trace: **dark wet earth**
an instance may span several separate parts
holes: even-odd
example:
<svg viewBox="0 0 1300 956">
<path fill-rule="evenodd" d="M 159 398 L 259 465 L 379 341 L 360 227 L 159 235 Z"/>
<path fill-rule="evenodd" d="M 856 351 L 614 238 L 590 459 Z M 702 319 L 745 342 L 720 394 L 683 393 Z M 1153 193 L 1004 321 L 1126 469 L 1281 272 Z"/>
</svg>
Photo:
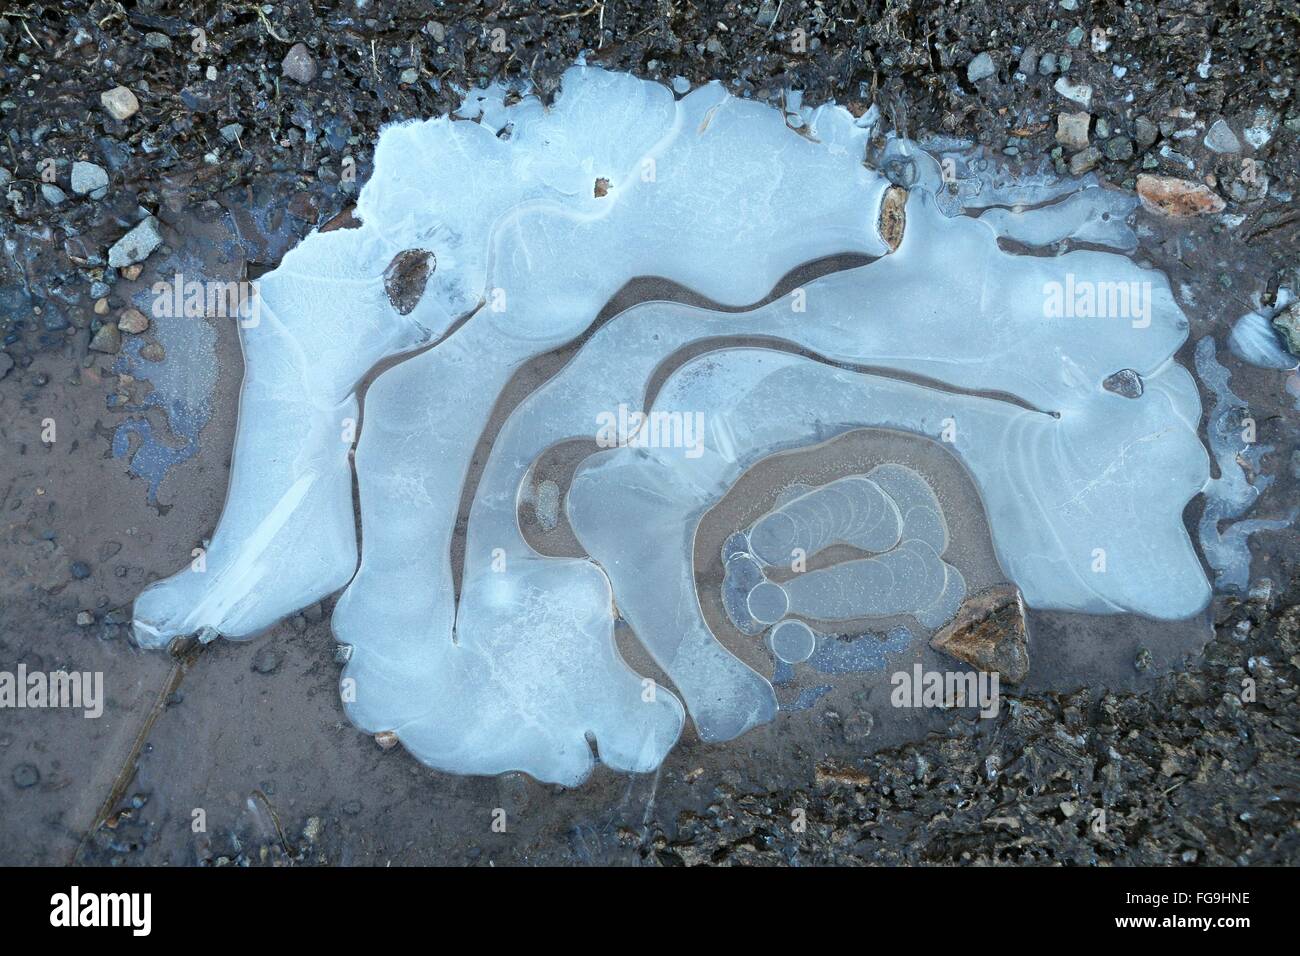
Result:
<svg viewBox="0 0 1300 956">
<path fill-rule="evenodd" d="M 1074 160 L 1124 190 L 1144 171 L 1209 184 L 1239 223 L 1138 214 L 1142 258 L 1166 272 L 1193 324 L 1190 344 L 1209 332 L 1257 421 L 1271 486 L 1250 517 L 1284 518 L 1297 499 L 1297 410 L 1284 373 L 1242 365 L 1223 346 L 1230 322 L 1300 278 L 1296 5 L 1259 2 L 1247 14 L 1221 3 L 976 5 L 807 3 L 589 4 L 333 4 L 198 8 L 164 3 L 26 4 L 0 16 L 0 216 L 0 669 L 103 671 L 108 702 L 99 720 L 64 711 L 0 711 L 0 862 L 152 864 L 886 863 L 1269 864 L 1298 862 L 1296 757 L 1300 542 L 1294 529 L 1253 536 L 1252 593 L 1218 598 L 1199 628 L 1215 634 L 1199 652 L 1137 620 L 1029 614 L 1029 680 L 1004 692 L 998 717 L 924 710 L 900 723 L 882 679 L 841 675 L 832 694 L 726 745 L 702 745 L 689 730 L 656 774 L 629 778 L 600 768 L 583 787 L 563 790 L 516 774 L 487 780 L 435 773 L 350 726 L 339 702 L 330 599 L 249 644 L 183 645 L 169 654 L 142 652 L 129 642 L 130 602 L 147 582 L 173 572 L 213 529 L 225 492 L 241 365 L 234 323 L 217 319 L 185 334 L 161 321 L 112 345 L 100 334 L 160 276 L 257 277 L 300 237 L 347 209 L 367 174 L 375 131 L 390 120 L 444 113 L 478 82 L 517 76 L 550 93 L 574 56 L 650 78 L 723 79 L 735 93 L 779 103 L 787 87 L 862 109 L 874 101 L 900 133 L 965 138 L 1010 170 L 1046 159 L 1064 173 Z M 105 253 L 145 209 L 158 217 L 163 242 L 136 278 L 108 266 Z M 1082 109 L 1052 90 L 1059 77 L 1094 86 L 1088 141 L 1097 157 L 1056 142 L 1057 115 Z M 1238 153 L 1215 153 L 1185 130 L 1224 117 L 1238 134 Z M 76 160 L 99 164 L 110 180 L 103 198 L 76 195 L 69 176 Z M 138 95 L 139 113 L 116 121 L 100 106 L 99 93 L 120 83 Z M 281 61 L 296 42 L 306 43 L 316 74 L 306 83 L 283 76 Z M 993 583 L 981 520 L 970 522 L 966 560 Z M 1277 119 L 1269 142 L 1257 148 L 1243 137 L 1262 107 Z M 1266 170 L 1268 189 L 1241 178 L 1248 158 Z M 176 372 L 161 401 L 157 365 Z M 1093 26 L 1110 30 L 1107 50 L 1093 46 Z M 970 68 L 988 51 L 992 75 Z"/>
</svg>

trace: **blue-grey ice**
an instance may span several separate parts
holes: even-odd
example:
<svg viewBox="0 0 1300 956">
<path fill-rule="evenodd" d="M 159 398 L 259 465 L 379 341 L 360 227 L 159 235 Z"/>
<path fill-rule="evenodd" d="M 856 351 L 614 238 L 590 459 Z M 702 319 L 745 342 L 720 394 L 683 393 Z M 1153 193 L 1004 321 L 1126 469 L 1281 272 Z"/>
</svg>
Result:
<svg viewBox="0 0 1300 956">
<path fill-rule="evenodd" d="M 890 139 L 877 159 L 891 178 L 866 163 L 876 114 L 857 120 L 841 107 L 799 108 L 798 132 L 778 110 L 734 97 L 714 82 L 679 97 L 661 85 L 578 65 L 551 106 L 524 90 L 478 90 L 455 115 L 385 129 L 355 211 L 361 227 L 313 234 L 261 280 L 261 322 L 241 331 L 246 367 L 229 494 L 204 564 L 151 585 L 135 602 L 135 637 L 150 647 L 196 632 L 247 640 L 288 614 L 343 588 L 332 621 L 337 640 L 352 647 L 340 686 L 347 715 L 366 732 L 391 732 L 425 764 L 458 774 L 521 771 L 564 785 L 583 781 L 598 760 L 621 771 L 653 771 L 691 717 L 701 740 L 724 741 L 776 716 L 773 684 L 728 650 L 705 621 L 695 583 L 692 549 L 700 520 L 756 462 L 864 427 L 895 429 L 942 443 L 965 465 L 982 496 L 999 562 L 1032 607 L 1177 619 L 1200 612 L 1211 592 L 1181 514 L 1210 481 L 1196 383 L 1174 357 L 1189 328 L 1164 276 L 1130 261 L 1129 199 L 1092 184 L 981 185 L 958 216 L 940 162 L 914 144 Z M 807 489 L 809 514 L 792 536 L 777 518 L 751 542 L 776 564 L 789 547 L 855 546 L 864 556 L 793 578 L 756 595 L 764 564 L 738 544 L 726 572 L 751 584 L 726 610 L 757 634 L 786 615 L 914 613 L 926 628 L 949 617 L 961 600 L 960 575 L 942 560 L 948 530 L 887 465 L 845 487 Z M 582 338 L 571 359 L 500 423 L 469 507 L 460 590 L 453 585 L 452 544 L 472 457 L 506 383 L 530 359 Z M 587 456 L 567 489 L 530 491 L 535 462 L 561 442 L 600 439 L 602 423 L 630 409 L 649 427 Z M 605 303 L 637 276 L 663 276 L 729 311 L 645 301 L 588 332 Z M 543 556 L 524 540 L 518 506 L 530 499 L 548 526 L 566 518 L 586 556 Z M 847 252 L 868 264 L 826 275 L 755 308 L 797 266 Z M 672 684 L 660 687 L 621 658 L 612 634 L 621 618 Z M 890 179 L 906 184 L 905 229 L 896 250 L 877 229 Z M 406 352 L 366 392 L 363 427 L 356 388 L 375 364 Z M 1127 398 L 1103 385 L 1122 369 L 1139 376 L 1141 393 Z M 424 287 L 394 295 L 390 279 L 416 261 Z M 781 626 L 778 655 L 804 656 L 808 639 Z M 1056 247 L 1056 255 L 1023 254 L 1017 247 Z M 354 467 L 362 528 L 354 525 Z M 820 660 L 817 641 L 802 666 Z"/>
</svg>

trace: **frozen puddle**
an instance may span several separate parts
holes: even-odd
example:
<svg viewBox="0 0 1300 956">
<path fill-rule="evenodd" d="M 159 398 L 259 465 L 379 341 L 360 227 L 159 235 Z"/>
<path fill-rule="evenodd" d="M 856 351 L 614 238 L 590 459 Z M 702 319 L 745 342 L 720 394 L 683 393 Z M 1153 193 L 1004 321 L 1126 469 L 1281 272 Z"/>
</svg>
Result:
<svg viewBox="0 0 1300 956">
<path fill-rule="evenodd" d="M 1131 198 L 1088 183 L 947 188 L 944 163 L 839 108 L 801 109 L 797 132 L 779 112 L 706 85 L 685 96 L 628 76 L 575 66 L 553 106 L 497 88 L 474 94 L 457 115 L 386 129 L 356 211 L 359 228 L 312 234 L 260 281 L 261 323 L 241 330 L 246 369 L 228 499 L 201 572 L 186 570 L 151 586 L 135 602 L 135 636 L 148 647 L 188 634 L 245 639 L 342 587 L 332 626 L 350 653 L 340 689 L 349 718 L 368 732 L 393 732 L 421 761 L 450 772 L 485 774 L 521 770 L 559 784 L 581 782 L 598 760 L 621 771 L 655 769 L 690 719 L 702 740 L 725 741 L 776 716 L 776 690 L 796 667 L 837 674 L 877 668 L 912 639 L 906 626 L 847 643 L 834 636 L 836 621 L 904 615 L 930 630 L 952 618 L 967 590 L 946 556 L 949 522 L 927 476 L 897 463 L 792 488 L 768 514 L 731 532 L 722 603 L 772 663 L 768 678 L 730 652 L 705 620 L 692 555 L 700 519 L 759 461 L 869 427 L 940 443 L 966 468 L 983 501 L 998 562 L 1030 607 L 1180 620 L 1203 610 L 1211 588 L 1182 518 L 1188 501 L 1205 491 L 1225 518 L 1244 511 L 1241 469 L 1215 447 L 1221 475 L 1212 483 L 1195 380 L 1173 357 L 1189 333 L 1164 277 L 1132 262 Z M 452 568 L 452 543 L 473 457 L 503 390 L 530 360 L 578 340 L 571 358 L 501 420 L 468 504 L 463 568 Z M 674 282 L 715 307 L 647 300 L 596 324 L 603 307 L 630 281 L 648 275 Z M 620 618 L 672 685 L 664 687 L 627 666 L 613 639 Z M 538 461 L 573 442 L 586 443 L 569 481 L 534 482 Z M 527 541 L 519 516 L 527 508 L 542 528 L 571 535 L 574 554 L 543 554 Z M 774 297 L 771 290 L 792 270 L 835 256 L 857 262 Z M 1219 571 L 1243 558 L 1246 533 L 1212 527 Z M 405 352 L 365 392 L 364 423 L 356 388 L 376 363 Z M 798 557 L 847 553 L 846 559 L 798 569 Z M 353 465 L 360 492 L 360 535 L 353 519 Z"/>
</svg>

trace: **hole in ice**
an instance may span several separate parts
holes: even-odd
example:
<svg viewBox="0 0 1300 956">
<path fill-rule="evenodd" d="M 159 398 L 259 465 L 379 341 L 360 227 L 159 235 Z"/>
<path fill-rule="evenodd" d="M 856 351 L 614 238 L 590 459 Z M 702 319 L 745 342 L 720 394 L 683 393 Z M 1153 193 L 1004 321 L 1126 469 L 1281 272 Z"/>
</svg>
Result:
<svg viewBox="0 0 1300 956">
<path fill-rule="evenodd" d="M 631 773 L 656 769 L 690 720 L 702 741 L 725 741 L 831 692 L 820 676 L 877 672 L 955 614 L 965 594 L 1009 578 L 1031 609 L 1183 620 L 1203 610 L 1211 590 L 1182 513 L 1196 495 L 1207 498 L 1199 542 L 1220 583 L 1241 583 L 1249 521 L 1220 528 L 1254 502 L 1226 426 L 1235 404 L 1209 344 L 1196 350 L 1197 371 L 1216 396 L 1209 438 L 1221 475 L 1211 482 L 1196 381 L 1175 359 L 1189 328 L 1164 276 L 1133 262 L 1132 197 L 1085 180 L 1009 179 L 967 155 L 925 151 L 836 106 L 782 112 L 731 96 L 717 83 L 686 91 L 578 65 L 550 107 L 521 89 L 475 90 L 455 116 L 388 127 L 348 227 L 317 231 L 260 280 L 263 321 L 240 331 L 246 363 L 229 494 L 203 563 L 150 586 L 135 601 L 135 636 L 146 647 L 198 632 L 248 640 L 287 614 L 342 589 L 331 623 L 348 654 L 341 691 L 350 720 L 446 772 L 482 774 L 522 771 L 564 785 L 583 781 L 597 762 Z M 756 473 L 798 460 L 810 465 L 701 545 Z M 615 625 L 635 646 L 620 654 Z"/>
</svg>

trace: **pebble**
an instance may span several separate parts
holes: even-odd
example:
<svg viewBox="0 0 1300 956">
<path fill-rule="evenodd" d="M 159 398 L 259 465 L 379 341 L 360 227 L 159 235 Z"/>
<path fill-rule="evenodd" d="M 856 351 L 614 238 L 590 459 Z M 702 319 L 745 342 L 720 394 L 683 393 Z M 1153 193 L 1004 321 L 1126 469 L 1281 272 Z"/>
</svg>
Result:
<svg viewBox="0 0 1300 956">
<path fill-rule="evenodd" d="M 1090 108 L 1093 91 L 1092 85 L 1084 83 L 1075 83 L 1062 76 L 1054 83 L 1054 90 L 1063 97 L 1079 104 L 1086 109 Z"/>
<path fill-rule="evenodd" d="M 107 193 L 109 179 L 106 169 L 96 164 L 83 161 L 78 161 L 73 164 L 71 175 L 71 188 L 76 195 L 89 195 L 91 199 L 102 199 Z"/>
<path fill-rule="evenodd" d="M 1056 141 L 1073 150 L 1083 149 L 1088 145 L 1091 116 L 1086 110 L 1074 113 L 1062 113 L 1058 115 L 1058 127 L 1056 133 Z"/>
<path fill-rule="evenodd" d="M 1255 114 L 1252 125 L 1243 130 L 1243 134 L 1248 143 L 1257 150 L 1263 147 L 1271 140 L 1277 125 L 1278 119 L 1277 115 L 1268 109 L 1261 107 Z"/>
<path fill-rule="evenodd" d="M 270 644 L 265 644 L 258 650 L 253 659 L 251 666 L 255 672 L 266 675 L 273 674 L 278 670 L 283 660 L 283 656 L 275 646 Z"/>
<path fill-rule="evenodd" d="M 40 186 L 42 195 L 51 206 L 59 206 L 67 199 L 66 194 L 61 188 L 54 184 L 46 183 Z"/>
<path fill-rule="evenodd" d="M 317 67 L 305 44 L 297 43 L 291 48 L 282 61 L 282 72 L 284 76 L 299 83 L 305 84 L 310 82 L 316 77 Z"/>
<path fill-rule="evenodd" d="M 109 250 L 108 261 L 111 267 L 120 268 L 144 261 L 161 243 L 162 239 L 158 231 L 158 223 L 155 217 L 148 216 L 113 245 Z"/>
<path fill-rule="evenodd" d="M 1107 377 L 1103 382 L 1103 388 L 1113 393 L 1126 398 L 1135 399 L 1141 397 L 1144 391 L 1144 384 L 1139 373 L 1132 369 L 1125 368 L 1118 371 Z"/>
<path fill-rule="evenodd" d="M 134 93 L 122 85 L 101 93 L 100 99 L 102 106 L 113 118 L 121 121 L 127 119 L 139 111 L 139 103 Z"/>
<path fill-rule="evenodd" d="M 1050 75 L 1056 71 L 1058 63 L 1058 57 L 1053 53 L 1044 53 L 1039 60 L 1038 67 L 1038 73 L 1041 75 Z"/>
<path fill-rule="evenodd" d="M 140 355 L 144 360 L 152 362 L 160 362 L 164 360 L 165 356 L 165 348 L 160 344 L 155 342 L 151 342 L 142 347 L 140 351 Z"/>
<path fill-rule="evenodd" d="M 100 327 L 93 337 L 89 346 L 91 350 L 107 354 L 115 354 L 120 350 L 121 342 L 120 332 L 115 324 L 109 323 Z"/>
<path fill-rule="evenodd" d="M 1081 44 L 1085 35 L 1084 29 L 1080 26 L 1077 26 L 1068 32 L 1066 39 L 1067 45 L 1073 48 L 1078 48 Z"/>
<path fill-rule="evenodd" d="M 90 567 L 86 562 L 80 561 L 71 563 L 70 569 L 73 579 L 82 580 L 89 578 L 92 572 Z"/>
<path fill-rule="evenodd" d="M 1072 156 L 1070 162 L 1070 170 L 1072 175 L 1078 176 L 1094 168 L 1101 161 L 1102 153 L 1095 147 L 1089 147 Z"/>
<path fill-rule="evenodd" d="M 1125 136 L 1115 136 L 1105 142 L 1104 151 L 1108 159 L 1115 161 L 1128 161 L 1134 154 L 1133 143 Z"/>
<path fill-rule="evenodd" d="M 1144 174 L 1139 174 L 1136 185 L 1138 194 L 1144 206 L 1150 210 L 1176 217 L 1182 217 L 1221 212 L 1226 205 L 1225 201 L 1205 185 L 1172 177 Z"/>
<path fill-rule="evenodd" d="M 90 611 L 82 610 L 76 616 L 76 624 L 81 627 L 88 627 L 94 623 L 94 616 Z"/>
<path fill-rule="evenodd" d="M 1296 301 L 1281 311 L 1272 318 L 1272 324 L 1282 337 L 1289 351 L 1294 355 L 1300 356 L 1300 301 Z"/>
<path fill-rule="evenodd" d="M 164 50 L 171 48 L 171 40 L 167 35 L 160 32 L 149 32 L 145 34 L 144 41 L 145 45 L 151 49 Z"/>
<path fill-rule="evenodd" d="M 1145 148 L 1151 146 L 1156 140 L 1159 134 L 1159 129 L 1150 119 L 1144 116 L 1139 116 L 1135 122 L 1135 133 L 1136 139 L 1139 145 Z"/>
<path fill-rule="evenodd" d="M 128 308 L 120 314 L 117 325 L 121 331 L 132 334 L 141 334 L 149 328 L 149 319 L 140 310 L 133 308 Z"/>
<path fill-rule="evenodd" d="M 1204 139 L 1205 146 L 1214 152 L 1222 154 L 1237 153 L 1241 151 L 1241 144 L 1231 127 L 1222 119 L 1218 119 L 1211 125 Z"/>
<path fill-rule="evenodd" d="M 996 65 L 988 52 L 982 52 L 972 59 L 968 65 L 967 70 L 968 79 L 972 84 L 993 76 L 996 72 Z"/>
<path fill-rule="evenodd" d="M 237 123 L 233 123 L 221 127 L 219 131 L 223 139 L 227 142 L 233 143 L 237 141 L 243 133 L 245 128 L 242 124 Z"/>
</svg>

